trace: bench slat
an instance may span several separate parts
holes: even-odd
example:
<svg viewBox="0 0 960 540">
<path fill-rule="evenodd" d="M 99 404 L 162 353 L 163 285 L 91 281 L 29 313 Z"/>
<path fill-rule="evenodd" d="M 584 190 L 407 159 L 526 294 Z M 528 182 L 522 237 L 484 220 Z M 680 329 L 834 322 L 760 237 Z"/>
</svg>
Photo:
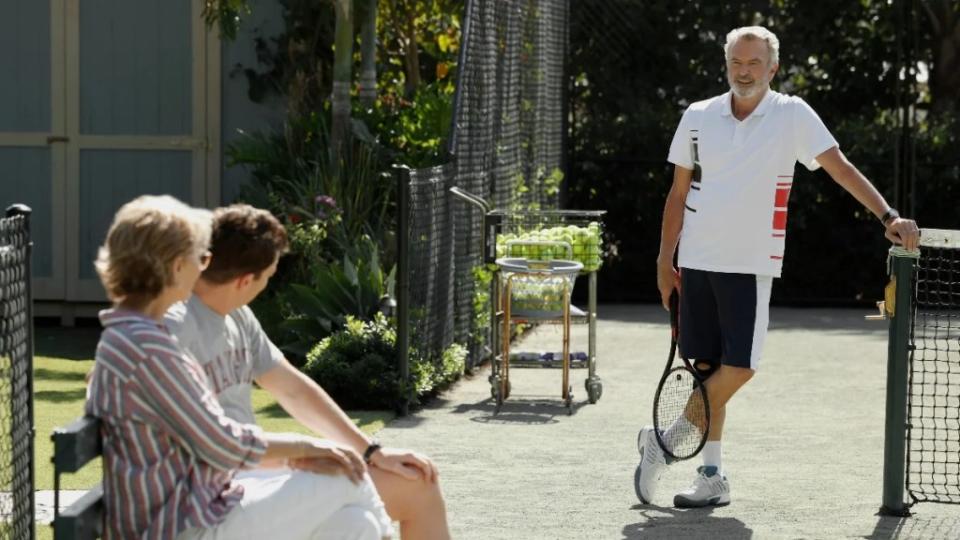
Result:
<svg viewBox="0 0 960 540">
<path fill-rule="evenodd" d="M 54 524 L 54 536 L 55 540 L 72 539 L 86 539 L 102 537 L 104 512 L 103 493 L 102 484 L 98 484 L 67 508 L 60 512 Z"/>
<path fill-rule="evenodd" d="M 76 472 L 89 462 L 102 454 L 102 442 L 100 436 L 100 419 L 92 416 L 85 416 L 76 420 L 66 427 L 55 429 L 52 435 L 52 439 L 54 443 L 54 456 L 53 461 L 56 470 L 61 473 L 67 472 L 72 473 Z"/>
</svg>

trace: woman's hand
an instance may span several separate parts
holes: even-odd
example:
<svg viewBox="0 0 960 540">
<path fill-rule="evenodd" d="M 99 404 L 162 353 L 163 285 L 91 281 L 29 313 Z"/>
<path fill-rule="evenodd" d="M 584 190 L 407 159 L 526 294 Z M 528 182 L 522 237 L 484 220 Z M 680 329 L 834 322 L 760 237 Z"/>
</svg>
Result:
<svg viewBox="0 0 960 540">
<path fill-rule="evenodd" d="M 332 475 L 343 474 L 347 476 L 355 483 L 362 482 L 367 471 L 366 465 L 360 455 L 352 449 L 346 446 L 326 440 L 314 439 L 309 439 L 304 442 L 302 455 L 288 459 L 288 466 L 293 469 L 307 471 L 319 474 Z"/>
</svg>

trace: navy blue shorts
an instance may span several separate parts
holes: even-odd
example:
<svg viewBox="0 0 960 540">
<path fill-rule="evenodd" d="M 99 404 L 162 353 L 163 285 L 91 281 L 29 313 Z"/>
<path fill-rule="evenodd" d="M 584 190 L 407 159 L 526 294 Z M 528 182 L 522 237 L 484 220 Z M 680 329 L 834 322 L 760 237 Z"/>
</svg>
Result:
<svg viewBox="0 0 960 540">
<path fill-rule="evenodd" d="M 720 364 L 744 368 L 757 369 L 768 326 L 769 316 L 769 305 L 772 277 L 749 274 L 724 273 L 682 268 L 679 319 L 679 349 L 682 357 L 700 362 L 707 362 L 717 368 Z"/>
</svg>

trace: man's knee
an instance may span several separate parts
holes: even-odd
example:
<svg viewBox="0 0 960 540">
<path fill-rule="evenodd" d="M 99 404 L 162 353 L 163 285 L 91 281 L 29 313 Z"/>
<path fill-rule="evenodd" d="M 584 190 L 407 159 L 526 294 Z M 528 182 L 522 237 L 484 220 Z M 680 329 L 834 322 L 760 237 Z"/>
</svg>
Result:
<svg viewBox="0 0 960 540">
<path fill-rule="evenodd" d="M 444 507 L 444 501 L 439 482 L 429 482 L 422 479 L 412 480 L 389 472 L 372 469 L 371 475 L 390 515 L 397 521 L 403 521 L 419 519 L 428 514 L 435 513 Z"/>
<path fill-rule="evenodd" d="M 723 370 L 725 377 L 730 379 L 739 386 L 741 386 L 749 381 L 755 375 L 755 370 L 750 368 L 736 367 L 734 366 L 724 365 L 720 368 Z"/>
<path fill-rule="evenodd" d="M 696 360 L 693 366 L 699 376 L 701 381 L 705 381 L 711 377 L 720 367 L 720 363 L 706 360 Z"/>
</svg>

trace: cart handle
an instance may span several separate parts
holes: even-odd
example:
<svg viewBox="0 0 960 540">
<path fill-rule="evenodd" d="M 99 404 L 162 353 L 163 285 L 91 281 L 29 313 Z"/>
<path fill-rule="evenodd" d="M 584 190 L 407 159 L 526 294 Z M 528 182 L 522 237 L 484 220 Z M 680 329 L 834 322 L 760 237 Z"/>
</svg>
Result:
<svg viewBox="0 0 960 540">
<path fill-rule="evenodd" d="M 573 255 L 572 247 L 570 243 L 563 241 L 541 241 L 519 240 L 511 240 L 506 242 L 506 253 L 508 257 L 510 256 L 512 247 L 517 245 L 540 246 L 559 246 L 565 248 L 568 259 L 572 259 Z"/>
<path fill-rule="evenodd" d="M 490 208 L 488 203 L 478 196 L 457 187 L 452 187 L 448 190 L 456 196 L 461 199 L 480 208 L 485 213 L 489 212 Z"/>
</svg>

